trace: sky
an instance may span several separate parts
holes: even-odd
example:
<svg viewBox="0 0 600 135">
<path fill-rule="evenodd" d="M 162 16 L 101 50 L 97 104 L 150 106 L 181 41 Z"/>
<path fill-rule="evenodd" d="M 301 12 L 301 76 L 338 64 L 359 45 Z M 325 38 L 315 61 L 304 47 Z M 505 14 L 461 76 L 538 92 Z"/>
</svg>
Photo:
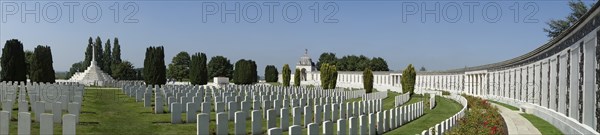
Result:
<svg viewBox="0 0 600 135">
<path fill-rule="evenodd" d="M 18 38 L 23 44 L 26 50 L 32 50 L 38 45 L 49 45 L 52 50 L 55 71 L 68 71 L 73 63 L 82 61 L 89 37 L 100 37 L 104 43 L 109 39 L 119 38 L 122 52 L 122 59 L 132 62 L 135 67 L 142 67 L 146 48 L 150 46 L 165 46 L 165 64 L 169 64 L 173 56 L 182 51 L 190 53 L 203 52 L 209 57 L 220 55 L 229 58 L 232 64 L 241 59 L 251 59 L 257 62 L 259 75 L 264 74 L 265 65 L 276 65 L 280 70 L 283 64 L 295 65 L 307 49 L 315 64 L 322 52 L 333 52 L 339 57 L 346 55 L 364 55 L 370 57 L 381 57 L 386 60 L 391 70 L 400 70 L 410 64 L 430 70 L 445 70 L 494 63 L 520 56 L 544 44 L 550 40 L 542 29 L 547 27 L 546 22 L 551 19 L 562 19 L 570 13 L 566 0 L 538 1 L 477 1 L 463 0 L 459 1 L 439 0 L 416 1 L 372 0 L 315 1 L 307 0 L 241 0 L 207 1 L 182 0 L 170 1 L 159 0 L 139 1 L 54 1 L 50 0 L 36 1 L 9 1 L 1 0 L 0 5 L 0 42 Z M 584 1 L 589 4 L 595 1 Z"/>
</svg>

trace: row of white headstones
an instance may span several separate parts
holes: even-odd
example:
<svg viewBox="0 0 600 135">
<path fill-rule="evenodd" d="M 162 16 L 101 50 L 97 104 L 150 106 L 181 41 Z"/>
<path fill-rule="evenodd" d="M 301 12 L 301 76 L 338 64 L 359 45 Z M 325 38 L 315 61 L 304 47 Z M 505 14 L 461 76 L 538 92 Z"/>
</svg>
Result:
<svg viewBox="0 0 600 135">
<path fill-rule="evenodd" d="M 445 133 L 455 126 L 459 120 L 461 118 L 464 116 L 467 109 L 467 103 L 468 105 L 467 99 L 462 96 L 455 94 L 451 94 L 453 95 L 445 95 L 442 97 L 446 98 L 451 99 L 457 102 L 463 106 L 461 110 L 457 113 L 452 116 L 433 126 L 428 129 L 421 132 L 421 135 L 441 135 Z M 430 102 L 435 104 L 435 96 L 441 94 L 441 93 L 436 94 L 430 93 Z M 435 105 L 429 107 L 431 107 L 431 108 L 435 107 Z"/>
<path fill-rule="evenodd" d="M 208 134 L 208 115 L 215 111 L 216 119 L 216 134 L 228 134 L 228 121 L 234 121 L 235 134 L 246 134 L 246 123 L 250 118 L 252 134 L 263 134 L 263 119 L 266 119 L 267 134 L 271 131 L 290 131 L 290 134 L 300 134 L 302 128 L 308 128 L 308 134 L 318 131 L 319 125 L 323 125 L 323 133 L 333 133 L 333 129 L 329 128 L 335 123 L 339 124 L 339 133 L 359 133 L 357 129 L 364 128 L 361 132 L 368 133 L 383 133 L 396 128 L 407 122 L 415 119 L 423 114 L 423 106 L 422 102 L 382 111 L 382 101 L 388 94 L 376 94 L 365 96 L 364 91 L 328 90 L 323 90 L 316 88 L 311 89 L 296 87 L 262 86 L 255 85 L 229 86 L 222 89 L 217 89 L 213 87 L 195 86 L 174 86 L 170 85 L 159 87 L 158 89 L 150 88 L 140 85 L 123 85 L 123 92 L 132 97 L 141 97 L 145 104 L 151 105 L 152 93 L 154 91 L 155 105 L 155 110 L 162 108 L 163 96 L 168 97 L 168 112 L 171 112 L 172 124 L 182 123 L 181 113 L 185 112 L 187 117 L 185 122 L 198 124 L 198 134 Z M 358 97 L 372 97 L 376 100 L 366 100 L 343 103 L 344 100 Z M 275 127 L 277 122 L 276 118 L 280 118 L 279 127 Z M 290 113 L 293 119 L 290 125 Z M 351 125 L 345 125 L 349 121 Z"/>
<path fill-rule="evenodd" d="M 17 134 L 31 134 L 32 120 L 32 113 L 29 109 L 31 108 L 31 110 L 35 116 L 34 120 L 40 124 L 40 134 L 54 134 L 54 124 L 63 124 L 63 134 L 75 134 L 81 108 L 81 103 L 83 102 L 84 86 L 76 83 L 64 83 L 46 84 L 30 83 L 26 84 L 22 83 L 0 83 L 0 100 L 2 103 L 2 111 L 0 111 L 0 134 L 9 134 L 10 121 L 13 115 L 13 106 L 16 102 L 18 106 L 17 116 L 18 124 L 17 122 L 18 129 Z"/>
</svg>

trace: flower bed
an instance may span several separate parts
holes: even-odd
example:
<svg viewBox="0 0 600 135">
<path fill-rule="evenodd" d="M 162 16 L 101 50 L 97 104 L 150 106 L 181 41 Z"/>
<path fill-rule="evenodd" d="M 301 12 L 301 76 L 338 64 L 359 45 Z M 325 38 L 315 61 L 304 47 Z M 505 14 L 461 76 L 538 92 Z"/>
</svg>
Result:
<svg viewBox="0 0 600 135">
<path fill-rule="evenodd" d="M 447 134 L 454 135 L 472 134 L 483 135 L 503 135 L 508 134 L 506 129 L 506 125 L 504 121 L 497 108 L 493 106 L 486 100 L 476 97 L 471 96 L 463 95 L 468 101 L 468 110 L 465 116 L 459 120 L 458 125 L 450 130 Z"/>
</svg>

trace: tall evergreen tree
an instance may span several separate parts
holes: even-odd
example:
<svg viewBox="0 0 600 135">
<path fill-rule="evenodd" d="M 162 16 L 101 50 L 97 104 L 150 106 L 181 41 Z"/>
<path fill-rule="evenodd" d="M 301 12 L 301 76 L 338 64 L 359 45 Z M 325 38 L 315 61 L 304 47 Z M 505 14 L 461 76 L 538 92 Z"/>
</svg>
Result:
<svg viewBox="0 0 600 135">
<path fill-rule="evenodd" d="M 191 60 L 190 68 L 189 72 L 190 72 L 189 76 L 191 84 L 196 85 L 205 85 L 209 82 L 208 81 L 206 62 L 206 55 L 203 53 L 196 53 L 192 55 Z"/>
<path fill-rule="evenodd" d="M 412 64 L 409 64 L 403 72 L 402 75 L 401 81 L 403 92 L 403 93 L 407 93 L 410 92 L 410 94 L 414 94 L 414 88 L 416 77 L 416 73 L 415 69 Z"/>
<path fill-rule="evenodd" d="M 325 63 L 321 65 L 320 70 L 320 77 L 321 85 L 322 89 L 329 89 L 329 81 L 328 81 L 330 73 L 329 66 L 331 66 L 327 63 Z"/>
<path fill-rule="evenodd" d="M 111 66 L 113 63 L 111 51 L 112 48 L 111 47 L 110 39 L 109 38 L 105 44 L 105 47 L 103 57 L 104 62 L 103 63 L 103 71 L 108 74 L 111 75 L 112 75 L 112 71 Z"/>
<path fill-rule="evenodd" d="M 144 62 L 144 69 L 143 73 L 146 84 L 151 85 L 159 85 L 166 84 L 166 67 L 164 61 L 164 49 L 162 46 L 156 47 L 152 46 L 147 48 L 146 55 Z"/>
<path fill-rule="evenodd" d="M 296 68 L 295 70 L 294 79 L 294 86 L 298 86 L 296 87 L 300 86 L 301 82 L 300 77 L 301 72 L 300 69 Z"/>
<path fill-rule="evenodd" d="M 329 89 L 335 89 L 337 85 L 337 75 L 338 77 L 337 67 L 335 65 L 331 65 L 330 67 L 329 65 L 329 71 L 330 69 L 329 74 L 330 74 L 329 77 L 330 77 L 329 80 Z"/>
<path fill-rule="evenodd" d="M 226 77 L 231 78 L 232 76 L 233 70 L 233 66 L 229 60 L 225 57 L 221 56 L 213 56 L 207 65 L 207 69 L 209 78 L 220 77 Z"/>
<path fill-rule="evenodd" d="M 102 42 L 100 38 L 101 37 L 97 37 L 95 43 L 94 42 L 95 52 L 95 60 L 97 64 L 97 66 L 101 68 L 104 71 L 106 71 L 106 69 L 104 69 L 104 60 L 103 58 L 104 52 L 102 48 L 103 47 Z"/>
<path fill-rule="evenodd" d="M 11 39 L 6 42 L 4 47 L 2 51 L 2 56 L 0 57 L 1 69 L 0 74 L 2 81 L 26 81 L 27 70 L 26 65 L 25 55 L 23 49 L 23 45 L 19 40 L 15 39 Z"/>
<path fill-rule="evenodd" d="M 53 67 L 53 63 L 51 49 L 49 46 L 42 46 L 40 45 L 36 47 L 34 51 L 34 55 L 32 59 L 32 63 L 30 68 L 31 74 L 30 78 L 32 82 L 54 83 L 56 78 L 55 77 L 55 72 Z"/>
<path fill-rule="evenodd" d="M 31 65 L 34 55 L 34 53 L 32 51 L 26 50 L 25 50 L 24 54 L 25 52 L 26 66 L 26 74 L 27 76 L 31 76 L 30 72 L 29 68 L 30 70 Z"/>
<path fill-rule="evenodd" d="M 363 71 L 363 86 L 366 92 L 367 93 L 371 93 L 373 89 L 373 75 L 372 71 L 368 68 Z"/>
<path fill-rule="evenodd" d="M 283 86 L 287 87 L 290 86 L 291 75 L 291 71 L 289 65 L 287 64 L 286 63 L 283 67 L 282 72 L 282 76 Z"/>
<path fill-rule="evenodd" d="M 118 38 L 114 38 L 114 42 L 113 45 L 114 43 L 112 54 L 112 58 L 115 63 L 120 63 L 122 61 L 121 56 L 121 50 Z"/>
<path fill-rule="evenodd" d="M 85 58 L 82 64 L 84 64 L 81 66 L 85 67 L 89 67 L 91 63 L 92 57 L 93 45 L 94 45 L 92 37 L 89 37 L 88 42 L 88 44 L 86 48 L 85 54 Z"/>
<path fill-rule="evenodd" d="M 257 82 L 256 65 L 254 61 L 250 60 L 240 59 L 242 60 L 237 61 L 235 65 L 235 71 L 234 69 L 233 79 L 234 83 L 239 84 L 252 84 L 256 82 Z"/>
<path fill-rule="evenodd" d="M 265 75 L 264 75 L 266 83 L 267 82 L 276 82 L 278 81 L 278 77 L 279 73 L 277 69 L 274 65 L 267 65 L 265 68 Z"/>
</svg>

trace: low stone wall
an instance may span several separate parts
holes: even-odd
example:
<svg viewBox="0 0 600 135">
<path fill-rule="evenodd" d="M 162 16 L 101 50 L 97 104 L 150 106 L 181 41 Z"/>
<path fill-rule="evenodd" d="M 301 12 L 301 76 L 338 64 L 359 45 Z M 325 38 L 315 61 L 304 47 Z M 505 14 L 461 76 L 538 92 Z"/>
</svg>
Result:
<svg viewBox="0 0 600 135">
<path fill-rule="evenodd" d="M 458 120 L 464 116 L 467 109 L 467 103 L 468 105 L 467 99 L 462 96 L 455 94 L 453 94 L 449 96 L 445 95 L 442 97 L 446 98 L 451 99 L 461 104 L 463 107 L 460 111 L 451 117 L 439 123 L 432 127 L 431 126 L 428 130 L 424 130 L 420 133 L 423 135 L 441 135 L 452 128 L 453 127 L 457 125 Z"/>
</svg>

